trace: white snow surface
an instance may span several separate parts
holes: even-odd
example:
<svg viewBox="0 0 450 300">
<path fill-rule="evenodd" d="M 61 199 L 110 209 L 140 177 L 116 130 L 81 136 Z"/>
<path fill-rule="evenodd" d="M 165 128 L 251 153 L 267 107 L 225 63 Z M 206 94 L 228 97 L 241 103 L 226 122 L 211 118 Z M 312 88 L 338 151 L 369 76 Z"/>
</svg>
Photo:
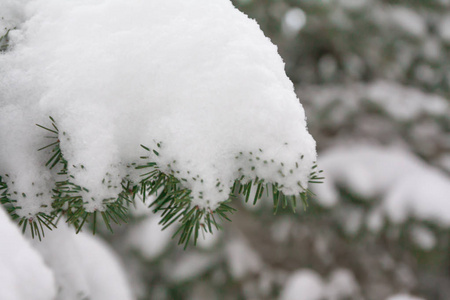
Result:
<svg viewBox="0 0 450 300">
<path fill-rule="evenodd" d="M 58 292 L 56 300 L 74 300 L 87 298 L 94 300 L 108 300 L 112 299 L 121 300 L 130 300 L 134 299 L 129 285 L 123 269 L 116 254 L 99 238 L 86 233 L 75 234 L 73 230 L 62 224 L 52 231 L 47 233 L 45 238 L 41 241 L 33 240 L 34 246 L 41 254 L 49 267 L 53 270 L 58 288 Z"/>
<path fill-rule="evenodd" d="M 450 14 L 447 14 L 441 21 L 438 28 L 439 32 L 441 37 L 445 42 L 450 43 Z"/>
<path fill-rule="evenodd" d="M 416 297 L 406 294 L 400 294 L 392 296 L 391 296 L 385 300 L 424 300 L 426 299 Z"/>
<path fill-rule="evenodd" d="M 53 273 L 44 263 L 44 261 L 37 251 L 29 244 L 17 227 L 9 218 L 3 208 L 0 208 L 0 235 L 1 239 L 0 254 L 0 299 L 5 300 L 26 300 L 30 299 L 41 300 L 45 300 L 54 299 L 56 292 L 56 288 Z"/>
<path fill-rule="evenodd" d="M 162 255 L 169 245 L 176 228 L 174 226 L 170 226 L 164 230 L 162 225 L 159 224 L 160 220 L 160 216 L 155 214 L 149 213 L 149 217 L 144 220 L 135 226 L 132 227 L 128 236 L 128 240 L 127 245 L 133 249 L 138 251 L 143 257 L 145 259 L 150 261 L 156 259 L 161 255 Z"/>
<path fill-rule="evenodd" d="M 280 296 L 280 300 L 319 300 L 323 298 L 325 294 L 325 284 L 319 274 L 312 270 L 304 269 L 295 272 L 289 277 L 284 288 L 283 289 Z"/>
<path fill-rule="evenodd" d="M 417 246 L 426 251 L 432 250 L 436 245 L 437 244 L 437 240 L 432 230 L 424 226 L 418 226 L 418 225 L 411 228 L 410 234 L 412 239 Z"/>
<path fill-rule="evenodd" d="M 354 275 L 350 270 L 344 269 L 335 269 L 329 276 L 326 291 L 327 299 L 332 300 L 344 299 L 353 297 L 359 293 L 359 286 L 357 281 Z"/>
<path fill-rule="evenodd" d="M 360 292 L 358 283 L 354 275 L 350 270 L 338 268 L 332 271 L 328 276 L 328 278 L 322 278 L 316 271 L 308 269 L 300 269 L 294 272 L 289 276 L 285 285 L 281 292 L 279 300 L 323 300 L 321 299 L 334 300 L 352 298 L 357 298 Z"/>
<path fill-rule="evenodd" d="M 237 237 L 227 242 L 225 249 L 225 254 L 227 258 L 227 263 L 229 271 L 232 277 L 239 280 L 251 274 L 257 273 L 263 268 L 263 263 L 260 257 L 257 252 L 253 249 L 243 237 Z"/>
<path fill-rule="evenodd" d="M 419 117 L 424 114 L 428 115 L 447 116 L 450 111 L 450 106 L 447 100 L 443 97 L 431 94 L 427 94 L 417 89 L 400 85 L 399 84 L 380 80 L 368 85 L 367 94 L 365 96 L 372 102 L 382 107 L 389 115 L 398 120 L 405 121 L 410 121 Z"/>
<path fill-rule="evenodd" d="M 433 221 L 443 226 L 450 227 L 450 178 L 444 173 L 433 167 L 428 166 L 408 151 L 395 146 L 385 147 L 368 144 L 352 145 L 339 146 L 322 153 L 319 163 L 320 168 L 324 170 L 324 183 L 315 187 L 318 202 L 325 206 L 333 206 L 338 202 L 339 198 L 337 186 L 341 185 L 356 194 L 367 199 L 381 196 L 382 202 L 380 209 L 385 214 L 394 222 L 401 223 L 411 216 L 421 220 Z"/>
<path fill-rule="evenodd" d="M 149 154 L 161 170 L 182 179 L 185 186 L 192 190 L 194 204 L 213 208 L 228 197 L 233 181 L 243 175 L 248 179 L 257 178 L 282 184 L 285 195 L 297 194 L 307 187 L 308 176 L 316 157 L 315 142 L 307 130 L 304 111 L 284 70 L 284 64 L 275 47 L 264 35 L 256 23 L 234 8 L 229 0 L 175 0 L 171 1 L 141 0 L 32 0 L 19 10 L 19 2 L 11 1 L 2 2 L 5 13 L 24 12 L 26 21 L 11 33 L 11 50 L 0 56 L 0 141 L 0 169 L 11 190 L 18 193 L 18 203 L 23 207 L 22 214 L 32 214 L 42 210 L 39 204 L 49 204 L 38 200 L 33 195 L 44 193 L 40 198 L 48 198 L 54 177 L 44 165 L 51 153 L 35 150 L 51 142 L 42 138 L 48 134 L 34 124 L 49 125 L 48 116 L 52 116 L 58 124 L 61 147 L 74 182 L 88 190 L 84 196 L 87 210 L 103 209 L 102 200 L 117 197 L 122 179 L 128 176 L 137 181 L 138 175 L 125 167 L 132 163 L 143 163 L 140 156 Z M 141 144 L 158 151 L 159 155 L 143 151 Z M 106 178 L 110 182 L 109 187 L 101 182 Z M 7 15 L 8 20 L 21 19 Z"/>
<path fill-rule="evenodd" d="M 417 13 L 413 10 L 409 8 L 398 6 L 392 6 L 389 11 L 391 22 L 397 27 L 409 34 L 416 37 L 422 37 L 426 35 L 427 31 L 426 23 L 423 17 Z"/>
<path fill-rule="evenodd" d="M 20 25 L 25 19 L 25 13 L 24 8 L 25 4 L 31 0 L 2 0 L 0 3 L 0 36 L 4 35 L 8 29 L 12 29 Z"/>
<path fill-rule="evenodd" d="M 198 277 L 204 274 L 209 270 L 216 264 L 218 260 L 218 256 L 216 254 L 200 253 L 195 252 L 191 253 L 188 253 L 179 257 L 176 261 L 169 263 L 166 268 L 166 278 L 172 282 L 180 283 L 194 280 Z"/>
</svg>

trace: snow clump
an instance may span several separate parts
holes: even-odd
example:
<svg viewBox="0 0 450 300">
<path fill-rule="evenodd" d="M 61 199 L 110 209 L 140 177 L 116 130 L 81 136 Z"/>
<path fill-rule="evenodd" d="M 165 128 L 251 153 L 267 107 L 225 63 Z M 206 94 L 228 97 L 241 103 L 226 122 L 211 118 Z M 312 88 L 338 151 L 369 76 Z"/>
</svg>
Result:
<svg viewBox="0 0 450 300">
<path fill-rule="evenodd" d="M 450 227 L 450 178 L 443 172 L 427 165 L 407 150 L 395 146 L 387 147 L 368 144 L 337 146 L 322 154 L 319 163 L 324 170 L 324 176 L 328 179 L 314 190 L 318 200 L 323 206 L 332 207 L 339 201 L 339 187 L 344 187 L 360 197 L 367 199 L 380 197 L 382 201 L 379 213 L 386 215 L 395 223 L 404 223 L 410 216 L 420 220 L 435 222 L 444 227 Z"/>
<path fill-rule="evenodd" d="M 1 239 L 0 256 L 0 299 L 7 300 L 17 300 L 30 299 L 43 300 L 54 299 L 56 292 L 56 287 L 53 273 L 44 263 L 44 261 L 37 251 L 31 246 L 17 227 L 10 219 L 3 209 L 0 209 L 0 235 Z"/>
<path fill-rule="evenodd" d="M 192 189 L 193 204 L 213 209 L 228 197 L 235 179 L 243 177 L 248 181 L 257 178 L 281 185 L 281 191 L 287 195 L 299 194 L 306 188 L 310 171 L 316 158 L 315 142 L 307 130 L 304 111 L 284 70 L 284 64 L 273 44 L 264 36 L 257 23 L 238 11 L 229 0 L 175 0 L 171 1 L 109 0 L 33 0 L 25 1 L 18 13 L 25 15 L 24 21 L 10 32 L 10 46 L 8 51 L 0 55 L 0 141 L 0 174 L 16 197 L 24 215 L 32 215 L 48 209 L 53 182 L 62 179 L 45 166 L 51 151 L 36 151 L 50 142 L 44 138 L 46 132 L 36 127 L 35 123 L 49 126 L 48 116 L 53 116 L 59 129 L 60 146 L 68 167 L 68 175 L 73 183 L 84 188 L 83 196 L 87 211 L 104 210 L 103 200 L 117 198 L 124 178 L 138 182 L 140 174 L 127 167 L 133 164 L 143 164 L 139 157 L 151 153 L 150 160 L 156 162 L 159 169 L 178 178 L 186 188 Z M 12 5 L 17 12 L 17 2 L 9 1 L 5 6 Z M 144 145 L 154 151 L 146 152 L 139 145 Z"/>
</svg>

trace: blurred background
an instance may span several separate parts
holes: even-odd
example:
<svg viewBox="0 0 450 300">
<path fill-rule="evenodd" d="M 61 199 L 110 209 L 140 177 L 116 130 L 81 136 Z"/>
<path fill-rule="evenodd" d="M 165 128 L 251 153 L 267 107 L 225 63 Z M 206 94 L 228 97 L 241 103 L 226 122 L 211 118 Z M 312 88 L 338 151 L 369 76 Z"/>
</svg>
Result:
<svg viewBox="0 0 450 300">
<path fill-rule="evenodd" d="M 262 200 L 256 206 L 235 200 L 234 205 L 238 210 L 220 233 L 200 239 L 199 245 L 185 250 L 171 239 L 173 228 L 161 232 L 157 216 L 144 206 L 135 208 L 131 224 L 117 228 L 114 235 L 102 234 L 120 255 L 139 299 L 165 300 L 172 299 L 214 300 L 260 299 L 301 300 L 387 299 L 395 295 L 406 294 L 430 300 L 450 300 L 450 0 L 233 0 L 236 6 L 258 22 L 265 33 L 277 47 L 286 64 L 287 73 L 294 83 L 300 100 L 305 108 L 310 131 L 316 140 L 319 153 L 319 168 L 324 170 L 325 182 L 311 187 L 316 195 L 305 209 L 301 207 L 297 213 L 286 210 L 273 214 L 270 199 Z"/>
</svg>

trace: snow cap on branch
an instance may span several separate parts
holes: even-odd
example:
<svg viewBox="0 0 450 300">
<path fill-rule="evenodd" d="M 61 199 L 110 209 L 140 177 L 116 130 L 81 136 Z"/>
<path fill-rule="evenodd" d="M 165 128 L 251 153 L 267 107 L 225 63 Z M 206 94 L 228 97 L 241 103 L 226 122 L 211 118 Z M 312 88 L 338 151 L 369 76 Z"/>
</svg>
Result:
<svg viewBox="0 0 450 300">
<path fill-rule="evenodd" d="M 228 197 L 235 179 L 243 177 L 249 180 L 256 178 L 279 184 L 281 191 L 288 195 L 300 194 L 306 188 L 313 163 L 316 159 L 315 142 L 307 130 L 304 111 L 284 70 L 284 64 L 275 47 L 264 35 L 256 23 L 233 7 L 229 0 L 175 0 L 171 1 L 115 0 L 86 1 L 36 0 L 26 6 L 27 21 L 10 33 L 11 49 L 0 56 L 0 117 L 2 121 L 0 157 L 0 171 L 15 176 L 15 184 L 44 175 L 45 161 L 38 159 L 20 159 L 24 154 L 38 156 L 38 151 L 31 153 L 29 147 L 42 142 L 42 135 L 19 135 L 4 128 L 15 128 L 23 132 L 33 132 L 36 123 L 43 124 L 49 115 L 57 121 L 62 152 L 68 163 L 68 171 L 74 183 L 85 188 L 84 196 L 88 210 L 102 210 L 102 199 L 117 198 L 122 178 L 139 179 L 127 166 L 138 163 L 143 151 L 140 144 L 152 149 L 150 158 L 163 173 L 172 174 L 191 190 L 194 203 L 202 207 L 214 208 Z M 16 174 L 18 159 L 30 173 L 26 178 Z M 15 118 L 10 110 L 24 111 L 23 118 Z M 21 200 L 21 206 L 31 205 L 29 198 Z M 28 187 L 31 182 L 20 183 Z M 8 186 L 14 189 L 10 180 Z"/>
</svg>

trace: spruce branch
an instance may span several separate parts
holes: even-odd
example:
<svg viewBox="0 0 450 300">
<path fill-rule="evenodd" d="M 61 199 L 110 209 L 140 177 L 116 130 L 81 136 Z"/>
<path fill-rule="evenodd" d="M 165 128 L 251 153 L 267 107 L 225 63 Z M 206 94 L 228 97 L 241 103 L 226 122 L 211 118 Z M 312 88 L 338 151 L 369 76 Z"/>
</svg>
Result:
<svg viewBox="0 0 450 300">
<path fill-rule="evenodd" d="M 57 170 L 57 179 L 52 191 L 52 214 L 39 213 L 32 217 L 19 217 L 17 210 L 21 208 L 16 205 L 17 200 L 11 200 L 6 183 L 0 178 L 0 200 L 14 219 L 18 219 L 23 231 L 30 230 L 32 237 L 44 235 L 44 228 L 53 229 L 63 215 L 66 219 L 66 222 L 74 226 L 77 233 L 83 228 L 86 223 L 91 223 L 95 234 L 99 218 L 103 221 L 106 227 L 112 232 L 111 222 L 118 224 L 127 223 L 129 216 L 128 207 L 133 204 L 138 194 L 144 203 L 151 197 L 152 201 L 148 206 L 161 216 L 160 223 L 165 229 L 176 224 L 178 228 L 172 237 L 178 237 L 178 243 L 187 246 L 192 239 L 195 245 L 201 230 L 210 234 L 214 230 L 220 230 L 222 220 L 231 221 L 230 217 L 236 210 L 228 204 L 238 196 L 242 196 L 246 202 L 251 201 L 254 205 L 265 195 L 272 198 L 274 214 L 281 208 L 289 207 L 295 212 L 298 200 L 302 201 L 304 209 L 306 210 L 308 198 L 313 195 L 311 191 L 302 187 L 299 181 L 298 185 L 304 191 L 298 195 L 285 196 L 282 191 L 283 186 L 276 183 L 266 182 L 261 178 L 249 179 L 243 176 L 235 181 L 227 200 L 221 203 L 213 210 L 207 207 L 203 208 L 193 204 L 191 190 L 183 186 L 182 181 L 175 176 L 176 172 L 172 168 L 168 173 L 161 170 L 155 161 L 150 160 L 152 155 L 160 156 L 161 143 L 156 143 L 157 149 L 152 149 L 146 146 L 141 145 L 150 155 L 141 157 L 142 164 L 133 164 L 127 167 L 142 171 L 141 179 L 137 184 L 133 183 L 126 178 L 122 179 L 121 191 L 116 199 L 103 199 L 103 210 L 86 211 L 82 192 L 89 192 L 87 189 L 74 183 L 74 177 L 68 173 L 68 163 L 65 159 L 60 147 L 60 135 L 67 135 L 59 130 L 54 119 L 50 117 L 51 126 L 47 127 L 37 124 L 36 125 L 47 132 L 50 143 L 37 150 L 50 152 L 46 167 Z M 321 183 L 323 179 L 321 175 L 322 171 L 317 171 L 317 165 L 313 166 L 309 179 L 309 183 Z M 243 156 L 242 152 L 235 157 Z M 216 188 L 220 188 L 220 181 Z M 254 158 L 259 161 L 259 156 Z"/>
<path fill-rule="evenodd" d="M 9 40 L 8 36 L 11 30 L 16 29 L 15 27 L 11 29 L 5 28 L 6 32 L 4 35 L 0 36 L 0 53 L 3 52 L 4 52 L 8 49 L 9 45 Z"/>
<path fill-rule="evenodd" d="M 57 227 L 56 226 L 53 221 L 53 216 L 50 216 L 42 212 L 37 213 L 33 216 L 20 216 L 17 212 L 21 207 L 16 205 L 17 201 L 16 199 L 15 201 L 10 193 L 9 195 L 7 183 L 3 181 L 3 179 L 0 175 L 0 203 L 5 207 L 7 212 L 8 212 L 13 220 L 17 221 L 22 230 L 23 233 L 30 231 L 32 238 L 38 237 L 40 241 L 45 235 L 44 227 L 50 230 Z M 8 177 L 7 173 L 5 176 Z"/>
</svg>

